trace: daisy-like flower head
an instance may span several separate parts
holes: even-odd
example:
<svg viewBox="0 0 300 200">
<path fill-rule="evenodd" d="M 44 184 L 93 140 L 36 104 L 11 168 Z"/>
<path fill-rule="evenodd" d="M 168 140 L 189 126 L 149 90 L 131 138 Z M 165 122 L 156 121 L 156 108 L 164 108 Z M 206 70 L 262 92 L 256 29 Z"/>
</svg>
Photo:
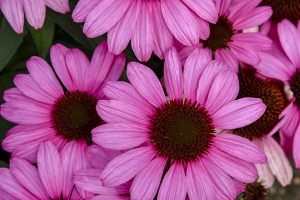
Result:
<svg viewBox="0 0 300 200">
<path fill-rule="evenodd" d="M 90 62 L 83 52 L 78 49 L 69 49 L 59 44 L 52 46 L 50 54 L 51 60 L 56 73 L 65 87 L 65 91 L 59 82 L 50 66 L 42 59 L 38 57 L 33 57 L 26 63 L 30 74 L 26 74 L 18 75 L 14 78 L 14 82 L 17 87 L 5 91 L 4 96 L 5 103 L 1 106 L 0 114 L 7 120 L 18 124 L 9 131 L 2 143 L 3 149 L 9 152 L 12 152 L 12 156 L 17 156 L 28 160 L 35 164 L 37 151 L 39 144 L 44 141 L 49 140 L 60 150 L 66 144 L 71 141 L 82 141 L 86 145 L 86 140 L 91 139 L 91 130 L 103 123 L 96 111 L 97 100 L 105 98 L 102 88 L 107 81 L 118 80 L 124 67 L 126 57 L 122 54 L 116 56 L 108 52 L 106 42 L 102 42 L 96 49 Z"/>
<path fill-rule="evenodd" d="M 246 138 L 254 142 L 264 151 L 268 158 L 268 163 L 264 164 L 256 164 L 260 179 L 264 180 L 264 185 L 269 189 L 273 184 L 276 176 L 279 182 L 284 186 L 290 184 L 293 175 L 291 165 L 290 167 L 289 161 L 280 145 L 275 141 L 272 135 L 280 129 L 286 113 L 291 109 L 292 104 L 288 102 L 285 89 L 285 84 L 281 81 L 268 78 L 256 73 L 256 70 L 250 66 L 245 66 L 245 68 L 238 73 L 240 89 L 238 95 L 238 99 L 246 97 L 251 97 L 260 98 L 266 104 L 267 108 L 264 114 L 256 121 L 244 127 L 228 131 Z"/>
<path fill-rule="evenodd" d="M 81 165 L 84 158 L 84 154 L 79 154 L 78 149 L 74 148 L 76 146 L 75 141 L 69 143 L 64 147 L 60 153 L 58 151 L 54 145 L 49 141 L 41 143 L 38 149 L 37 162 L 38 168 L 37 168 L 24 159 L 16 157 L 11 158 L 10 163 L 10 169 L 4 168 L 0 168 L 0 189 L 1 198 L 9 195 L 9 199 L 54 199 L 52 200 L 68 199 L 77 200 L 91 198 L 94 194 L 76 188 L 72 180 L 72 172 L 82 167 Z"/>
<path fill-rule="evenodd" d="M 72 15 L 75 22 L 85 22 L 83 30 L 88 37 L 96 37 L 102 35 L 107 32 L 108 47 L 111 52 L 118 54 L 123 51 L 131 39 L 131 45 L 135 54 L 140 61 L 147 61 L 153 52 L 162 59 L 164 59 L 165 53 L 173 44 L 173 36 L 179 41 L 185 45 L 192 46 L 198 43 L 199 37 L 206 40 L 209 34 L 208 22 L 213 23 L 217 22 L 217 11 L 213 0 L 207 0 L 203 1 L 195 0 L 179 0 L 175 1 L 171 0 L 105 0 L 80 0 L 77 5 Z"/>
<path fill-rule="evenodd" d="M 47 6 L 56 11 L 61 13 L 65 13 L 70 10 L 68 0 L 1 0 L 0 5 L 1 10 L 8 21 L 14 30 L 18 33 L 22 33 L 24 25 L 24 11 L 26 16 L 28 23 L 36 29 L 38 29 L 43 26 L 46 15 L 46 6 Z"/>
<path fill-rule="evenodd" d="M 150 69 L 143 65 L 132 62 L 128 64 L 127 75 L 131 83 L 119 82 L 109 82 L 104 89 L 105 94 L 111 99 L 98 101 L 97 110 L 102 119 L 108 123 L 94 129 L 91 134 L 94 142 L 106 148 L 118 150 L 131 149 L 111 161 L 102 172 L 101 180 L 105 186 L 113 186 L 121 184 L 133 178 L 130 193 L 132 199 L 153 199 L 158 190 L 158 199 L 185 199 L 186 195 L 191 199 L 234 199 L 236 195 L 236 186 L 231 177 L 243 182 L 254 182 L 257 176 L 257 171 L 253 163 L 266 163 L 266 157 L 259 148 L 248 140 L 232 134 L 224 134 L 216 135 L 215 129 L 229 129 L 240 128 L 253 122 L 263 114 L 266 107 L 259 98 L 243 98 L 235 101 L 239 88 L 237 75 L 223 63 L 219 61 L 211 61 L 210 55 L 204 50 L 196 49 L 186 61 L 183 73 L 179 57 L 175 49 L 171 48 L 167 53 L 164 69 L 164 80 L 168 97 L 168 101 L 158 79 Z"/>
<path fill-rule="evenodd" d="M 238 72 L 238 60 L 251 65 L 257 65 L 260 61 L 258 54 L 259 51 L 271 48 L 272 41 L 267 37 L 260 33 L 241 33 L 243 29 L 251 28 L 259 25 L 266 21 L 272 15 L 272 9 L 268 6 L 257 7 L 262 0 L 244 0 L 234 5 L 231 11 L 229 11 L 229 7 L 231 4 L 231 0 L 217 0 L 216 4 L 219 16 L 217 21 L 215 24 L 209 23 L 210 32 L 208 39 L 200 39 L 200 45 L 193 47 L 184 47 L 179 53 L 182 60 L 185 60 L 186 55 L 190 55 L 185 52 L 190 52 L 195 48 L 200 46 L 209 50 L 215 54 L 215 58 L 226 63 L 236 72 Z"/>
<path fill-rule="evenodd" d="M 300 31 L 289 20 L 285 19 L 278 24 L 278 34 L 281 45 L 282 46 L 278 48 L 275 44 L 271 51 L 260 52 L 260 55 L 263 61 L 257 66 L 255 66 L 259 72 L 266 76 L 287 82 L 293 94 L 289 101 L 292 101 L 291 108 L 286 114 L 281 123 L 283 124 L 280 130 L 281 138 L 281 144 L 285 150 L 292 150 L 296 166 L 296 167 L 300 168 L 300 146 L 298 145 L 300 140 L 300 94 Z"/>
</svg>

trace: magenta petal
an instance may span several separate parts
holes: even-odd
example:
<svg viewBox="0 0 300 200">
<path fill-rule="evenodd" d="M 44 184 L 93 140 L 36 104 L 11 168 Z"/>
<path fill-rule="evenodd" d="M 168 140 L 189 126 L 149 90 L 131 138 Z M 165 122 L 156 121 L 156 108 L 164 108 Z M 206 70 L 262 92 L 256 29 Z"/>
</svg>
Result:
<svg viewBox="0 0 300 200">
<path fill-rule="evenodd" d="M 272 40 L 268 37 L 260 33 L 239 33 L 234 35 L 233 35 L 231 39 L 236 42 L 243 43 L 249 45 L 256 50 L 266 50 L 271 48 L 272 46 Z"/>
<path fill-rule="evenodd" d="M 168 27 L 176 39 L 182 43 L 188 46 L 192 46 L 197 44 L 199 39 L 199 30 L 197 26 L 197 20 L 192 12 L 180 1 L 164 0 L 166 1 L 161 1 L 161 7 L 163 16 L 166 23 Z"/>
<path fill-rule="evenodd" d="M 166 90 L 168 95 L 171 100 L 176 99 L 181 99 L 183 94 L 183 85 L 182 68 L 180 60 L 178 55 L 174 47 L 172 47 L 167 51 L 165 60 L 164 69 L 164 79 Z"/>
<path fill-rule="evenodd" d="M 61 13 L 65 13 L 70 11 L 68 0 L 44 0 L 46 1 L 46 5 L 56 11 Z"/>
<path fill-rule="evenodd" d="M 204 1 L 190 0 L 183 0 L 184 3 L 200 17 L 205 20 L 209 22 L 214 24 L 217 22 L 218 18 L 218 13 L 215 5 L 213 1 L 211 0 Z"/>
<path fill-rule="evenodd" d="M 21 158 L 24 159 L 33 164 L 37 163 L 37 155 L 38 149 L 40 145 L 40 142 L 31 142 L 24 145 L 18 147 L 13 151 L 12 156 L 13 157 Z"/>
<path fill-rule="evenodd" d="M 133 62 L 129 62 L 127 69 L 127 74 L 128 78 L 137 91 L 155 107 L 159 107 L 166 102 L 164 93 L 161 85 L 158 79 L 152 70 L 145 66 L 141 64 Z"/>
<path fill-rule="evenodd" d="M 228 45 L 233 54 L 241 61 L 253 66 L 254 65 L 258 65 L 261 60 L 258 54 L 257 50 L 256 50 L 248 44 L 246 43 L 235 41 L 231 42 L 229 42 Z"/>
<path fill-rule="evenodd" d="M 137 91 L 132 85 L 126 82 L 118 81 L 112 81 L 107 83 L 103 90 L 106 96 L 110 99 L 122 101 L 133 105 L 139 108 L 145 114 L 150 115 L 155 113 L 155 110 L 153 106 L 143 97 Z"/>
<path fill-rule="evenodd" d="M 92 10 L 94 8 L 99 4 L 99 0 L 79 0 L 77 4 L 74 10 L 73 9 L 72 17 L 75 22 L 84 22 L 89 14 Z"/>
<path fill-rule="evenodd" d="M 139 147 L 141 148 L 134 149 L 127 152 L 117 157 L 110 162 L 103 171 L 101 176 L 101 180 L 105 186 L 116 186 L 126 182 L 130 180 L 131 179 L 144 168 L 147 166 L 150 161 L 156 154 L 155 149 L 152 147 Z"/>
<path fill-rule="evenodd" d="M 100 195 L 96 195 L 98 196 L 94 196 L 91 200 L 131 200 L 131 198 L 126 196 L 120 196 L 122 195 L 118 196 L 114 196 Z"/>
<path fill-rule="evenodd" d="M 236 196 L 237 196 L 242 193 L 242 192 L 246 190 L 246 185 L 242 182 L 235 179 L 232 179 L 233 183 L 234 182 L 236 188 L 235 192 L 236 190 Z"/>
<path fill-rule="evenodd" d="M 267 158 L 263 152 L 262 150 L 249 140 L 236 135 L 230 134 L 220 134 L 213 138 L 213 145 L 217 147 L 225 152 L 243 160 L 250 162 L 256 163 L 263 164 L 267 162 Z"/>
<path fill-rule="evenodd" d="M 180 200 L 184 200 L 185 198 L 187 193 L 186 180 L 184 169 L 182 164 L 180 163 L 173 163 L 172 165 L 164 177 L 159 190 L 157 199 L 160 200 L 175 200 L 173 199 Z"/>
<path fill-rule="evenodd" d="M 119 21 L 126 11 L 131 1 L 129 0 L 120 1 L 116 0 L 103 0 L 93 9 L 87 17 L 86 21 L 83 28 L 83 32 L 89 37 L 96 37 L 101 35 L 108 31 L 110 29 Z"/>
<path fill-rule="evenodd" d="M 202 164 L 201 159 L 198 161 L 193 162 L 187 164 L 186 178 L 187 190 L 189 198 L 193 200 L 194 199 L 215 199 L 216 197 L 215 187 L 207 171 L 212 169 L 208 169 Z"/>
<path fill-rule="evenodd" d="M 257 98 L 245 97 L 247 98 L 244 98 L 232 101 L 225 105 L 215 113 L 214 113 L 212 117 L 216 128 L 229 129 L 234 129 L 238 128 L 243 127 L 252 123 L 261 117 L 264 113 L 266 109 L 266 105 L 263 103 L 261 99 Z"/>
<path fill-rule="evenodd" d="M 261 1 L 261 0 L 249 0 L 245 1 L 239 1 L 236 6 L 232 9 L 228 17 L 228 19 L 232 21 L 232 22 L 238 19 L 246 13 L 247 13 L 252 10 L 256 7 L 258 6 Z"/>
<path fill-rule="evenodd" d="M 144 169 L 139 172 L 133 180 L 130 190 L 130 194 L 132 199 L 154 199 L 160 184 L 164 168 L 167 161 L 168 160 L 161 157 L 157 158 L 153 159 Z"/>
<path fill-rule="evenodd" d="M 116 100 L 99 100 L 97 104 L 96 108 L 99 115 L 102 119 L 108 123 L 124 123 L 122 122 L 130 123 L 136 123 L 142 125 L 146 125 L 146 127 L 149 123 L 149 120 L 147 116 L 141 111 L 133 105 Z"/>
<path fill-rule="evenodd" d="M 64 94 L 63 90 L 50 66 L 47 63 L 47 62 L 40 58 L 34 56 L 29 59 L 26 64 L 32 78 L 44 91 L 57 98 L 59 98 Z"/>
<path fill-rule="evenodd" d="M 254 165 L 253 163 L 250 163 L 233 156 L 217 148 L 210 148 L 209 151 L 208 156 L 222 169 L 231 176 L 236 179 L 243 182 L 249 183 L 254 182 L 258 174 L 257 170 Z"/>
<path fill-rule="evenodd" d="M 0 168 L 0 188 L 11 195 L 18 199 L 36 199 L 37 197 L 35 196 L 29 191 L 15 178 L 11 172 L 11 170 L 6 168 Z"/>
<path fill-rule="evenodd" d="M 51 142 L 47 141 L 47 142 L 41 144 L 38 151 L 37 160 L 39 174 L 42 182 L 45 188 L 49 195 L 52 199 L 59 199 L 61 194 L 63 180 L 62 179 L 62 168 L 60 155 L 55 147 Z"/>
<path fill-rule="evenodd" d="M 14 196 L 13 196 L 9 193 L 2 189 L 0 185 L 0 193 L 1 197 L 5 200 L 20 200 Z"/>
<path fill-rule="evenodd" d="M 296 129 L 294 138 L 293 143 L 293 148 L 292 153 L 293 151 L 293 157 L 295 162 L 295 166 L 298 168 L 300 168 L 300 156 L 298 152 L 300 152 L 300 148 L 298 144 L 299 144 L 300 140 L 300 126 L 299 124 L 297 129 Z"/>
<path fill-rule="evenodd" d="M 227 64 L 227 66 L 231 69 L 236 73 L 238 73 L 238 61 L 236 57 L 228 50 L 224 49 L 217 49 L 215 53 L 215 59 L 218 60 L 219 60 Z"/>
<path fill-rule="evenodd" d="M 133 33 L 137 24 L 138 14 L 139 14 L 141 1 L 131 1 L 131 3 L 128 9 L 125 13 L 123 17 L 118 21 L 116 25 L 111 28 L 108 32 L 107 38 L 108 42 L 108 47 L 109 51 L 114 53 L 116 55 L 121 53 L 127 46 L 129 42 L 133 35 Z"/>
<path fill-rule="evenodd" d="M 46 13 L 46 6 L 44 1 L 34 0 L 24 0 L 24 9 L 28 23 L 36 29 L 38 29 L 42 27 L 45 19 Z"/>
<path fill-rule="evenodd" d="M 300 64 L 300 35 L 298 30 L 297 29 L 289 20 L 285 19 L 278 23 L 278 34 L 282 47 L 289 58 L 293 64 L 299 68 Z"/>
<path fill-rule="evenodd" d="M 140 8 L 135 28 L 132 34 L 131 46 L 138 60 L 143 62 L 148 61 L 151 55 L 153 50 L 154 32 L 152 11 L 150 5 L 151 4 L 147 1 L 139 1 L 140 5 Z"/>
<path fill-rule="evenodd" d="M 23 159 L 17 158 L 13 158 L 11 159 L 10 160 L 10 166 L 12 174 L 17 178 L 20 183 L 24 186 L 31 192 L 41 199 L 48 199 L 49 197 L 40 179 L 37 168 L 35 167 L 27 161 Z"/>
<path fill-rule="evenodd" d="M 216 8 L 220 16 L 221 15 L 225 15 L 226 13 L 227 12 L 232 0 L 219 0 L 215 2 L 216 4 Z"/>
<path fill-rule="evenodd" d="M 220 71 L 218 75 L 215 78 L 211 86 L 207 99 L 205 106 L 205 107 L 209 112 L 212 115 L 217 111 L 223 106 L 232 101 L 236 98 L 239 92 L 239 82 L 237 74 L 234 73 L 231 69 L 227 68 Z"/>
<path fill-rule="evenodd" d="M 1 10 L 7 20 L 14 30 L 19 34 L 23 32 L 24 20 L 24 12 L 23 8 L 24 4 L 24 1 L 16 0 L 2 0 L 1 3 Z"/>
<path fill-rule="evenodd" d="M 211 60 L 211 56 L 209 52 L 204 49 L 200 49 L 196 48 L 190 55 L 187 59 L 184 66 L 183 77 L 183 84 L 184 94 L 185 98 L 189 99 L 193 101 L 196 101 L 196 96 L 198 85 L 199 80 L 206 66 Z"/>
</svg>

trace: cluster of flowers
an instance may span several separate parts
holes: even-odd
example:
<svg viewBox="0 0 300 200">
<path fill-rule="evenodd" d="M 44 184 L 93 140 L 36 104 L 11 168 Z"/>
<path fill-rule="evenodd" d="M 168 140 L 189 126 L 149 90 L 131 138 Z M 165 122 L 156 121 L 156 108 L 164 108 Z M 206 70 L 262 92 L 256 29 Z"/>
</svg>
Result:
<svg viewBox="0 0 300 200">
<path fill-rule="evenodd" d="M 4 92 L 5 103 L 1 105 L 0 115 L 17 125 L 10 130 L 2 143 L 3 149 L 12 153 L 10 169 L 0 168 L 0 199 L 99 199 L 125 200 L 210 199 L 234 199 L 254 182 L 268 188 L 272 186 L 276 177 L 283 187 L 291 182 L 292 170 L 286 153 L 291 151 L 296 167 L 300 168 L 300 24 L 296 27 L 297 20 L 278 12 L 269 1 L 253 0 L 175 0 L 80 0 L 72 14 L 74 22 L 84 22 L 83 32 L 89 37 L 95 37 L 107 33 L 107 42 L 103 41 L 95 50 L 91 62 L 80 49 L 69 49 L 60 44 L 52 46 L 50 56 L 55 73 L 46 61 L 35 56 L 27 61 L 28 74 L 17 75 L 14 80 L 16 87 Z M 69 11 L 67 0 L 2 0 L 0 4 L 2 11 L 16 32 L 21 33 L 24 21 L 23 6 L 29 23 L 39 29 L 44 22 L 46 5 L 59 12 Z M 164 77 L 160 80 L 150 68 L 138 62 L 128 62 L 126 72 L 129 82 L 118 81 L 124 68 L 126 59 L 122 52 L 130 42 L 138 61 L 147 61 L 153 53 L 164 61 Z"/>
</svg>

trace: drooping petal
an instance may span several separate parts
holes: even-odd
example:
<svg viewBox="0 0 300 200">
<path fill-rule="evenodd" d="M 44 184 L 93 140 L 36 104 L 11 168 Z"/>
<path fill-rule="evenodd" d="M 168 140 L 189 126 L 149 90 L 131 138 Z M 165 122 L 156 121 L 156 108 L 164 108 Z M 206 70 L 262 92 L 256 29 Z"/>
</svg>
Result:
<svg viewBox="0 0 300 200">
<path fill-rule="evenodd" d="M 127 72 L 127 76 L 131 83 L 139 93 L 155 107 L 159 107 L 166 102 L 164 93 L 161 85 L 158 79 L 152 70 L 145 66 L 141 64 L 133 62 L 128 63 Z"/>
<path fill-rule="evenodd" d="M 263 115 L 266 109 L 266 105 L 263 103 L 261 99 L 257 98 L 251 98 L 246 97 L 241 99 L 235 100 L 225 105 L 215 113 L 214 113 L 212 117 L 216 128 L 229 129 L 233 129 L 243 127 L 252 123 L 257 120 L 257 119 Z"/>
<path fill-rule="evenodd" d="M 217 22 L 218 18 L 218 13 L 216 7 L 216 6 L 212 0 L 205 1 L 189 0 L 183 0 L 184 3 L 192 10 L 201 18 L 209 22 L 214 24 Z"/>
<path fill-rule="evenodd" d="M 89 15 L 93 8 L 94 8 L 99 4 L 99 0 L 79 0 L 75 8 L 72 13 L 72 17 L 74 22 L 82 22 L 86 21 L 87 16 Z M 47 0 L 50 1 L 52 0 Z"/>
<path fill-rule="evenodd" d="M 130 190 L 130 194 L 132 199 L 140 200 L 145 199 L 154 199 L 155 196 L 159 187 L 165 166 L 167 159 L 161 158 L 163 157 L 159 157 L 154 159 L 146 166 L 146 167 L 139 172 L 133 180 Z"/>
<path fill-rule="evenodd" d="M 24 4 L 24 1 L 16 0 L 2 0 L 1 3 L 1 10 L 7 20 L 14 30 L 19 34 L 23 32 L 24 22 L 24 12 L 23 8 Z"/>
<path fill-rule="evenodd" d="M 263 185 L 267 188 L 271 188 L 273 185 L 275 181 L 275 177 L 272 173 L 271 171 L 268 163 L 264 164 L 255 164 L 256 167 L 258 171 L 258 175 L 259 177 L 258 181 L 263 181 Z"/>
<path fill-rule="evenodd" d="M 58 12 L 62 13 L 66 14 L 65 13 L 70 11 L 68 0 L 44 0 L 46 1 L 46 5 L 52 9 Z"/>
<path fill-rule="evenodd" d="M 175 199 L 180 200 L 184 200 L 186 196 L 187 191 L 185 174 L 183 166 L 181 163 L 173 163 L 172 165 L 164 177 L 159 190 L 157 199 L 160 200 L 171 200 Z"/>
<path fill-rule="evenodd" d="M 100 176 L 102 183 L 103 181 L 104 186 L 115 186 L 119 185 L 128 181 L 132 178 L 143 169 L 147 166 L 150 161 L 155 155 L 156 153 L 154 148 L 152 147 L 139 147 L 141 148 L 134 149 L 122 154 L 111 161 L 106 167 L 103 171 L 101 177 Z"/>
<path fill-rule="evenodd" d="M 242 182 L 235 179 L 232 179 L 233 183 L 234 182 L 236 190 L 235 189 L 236 195 L 237 196 L 242 193 L 242 192 L 246 190 L 246 185 Z"/>
<path fill-rule="evenodd" d="M 245 43 L 249 45 L 254 49 L 258 51 L 259 50 L 266 50 L 271 48 L 272 46 L 272 40 L 266 36 L 262 34 L 258 33 L 253 33 L 250 32 L 246 33 L 242 33 L 234 34 L 231 39 L 240 43 Z"/>
<path fill-rule="evenodd" d="M 38 29 L 42 27 L 46 16 L 46 9 L 45 0 L 23 0 L 24 2 L 24 9 L 28 23 L 36 29 Z"/>
<path fill-rule="evenodd" d="M 238 19 L 246 13 L 247 13 L 252 10 L 256 7 L 258 6 L 261 1 L 262 0 L 254 0 L 250 1 L 239 1 L 236 6 L 232 9 L 228 17 L 228 19 L 232 21 L 232 22 Z"/>
<path fill-rule="evenodd" d="M 242 42 L 236 41 L 231 41 L 233 42 L 228 42 L 228 45 L 233 54 L 241 61 L 253 66 L 254 65 L 258 65 L 261 60 L 258 54 L 257 50 L 256 50 L 248 44 Z"/>
<path fill-rule="evenodd" d="M 168 96 L 171 100 L 176 99 L 181 99 L 183 94 L 183 84 L 182 69 L 180 60 L 178 55 L 174 47 L 172 47 L 167 51 L 164 66 L 164 81 L 166 89 Z"/>
<path fill-rule="evenodd" d="M 12 152 L 12 156 L 10 157 L 16 157 L 24 159 L 33 164 L 37 163 L 37 155 L 38 149 L 40 145 L 40 142 L 36 142 L 34 141 L 18 147 Z"/>
<path fill-rule="evenodd" d="M 227 64 L 227 66 L 231 69 L 236 73 L 238 73 L 238 61 L 236 57 L 228 50 L 223 49 L 219 48 L 221 49 L 217 49 L 215 53 L 215 59 L 218 60 L 219 60 Z"/>
</svg>

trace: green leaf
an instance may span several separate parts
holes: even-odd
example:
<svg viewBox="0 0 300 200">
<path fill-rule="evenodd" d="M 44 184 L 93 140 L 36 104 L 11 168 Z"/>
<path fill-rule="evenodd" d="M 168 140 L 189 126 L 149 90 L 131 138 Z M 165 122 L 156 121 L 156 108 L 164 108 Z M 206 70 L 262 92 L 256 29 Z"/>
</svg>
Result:
<svg viewBox="0 0 300 200">
<path fill-rule="evenodd" d="M 78 42 L 84 46 L 86 48 L 94 50 L 86 36 L 84 34 L 81 25 L 77 23 L 73 22 L 72 18 L 71 17 L 71 13 L 63 14 L 59 13 L 47 8 L 47 16 L 58 25 L 71 36 Z"/>
<path fill-rule="evenodd" d="M 24 35 L 27 33 L 27 29 L 24 28 L 24 33 L 22 34 L 18 34 L 12 29 L 10 25 L 6 20 L 4 17 L 2 20 L 2 24 L 0 34 L 0 71 L 2 71 L 5 66 L 9 61 L 13 55 L 14 55 L 18 48 L 21 43 L 22 43 Z"/>
<path fill-rule="evenodd" d="M 28 24 L 27 23 L 30 32 L 36 45 L 38 52 L 40 56 L 41 57 L 45 59 L 49 51 L 53 41 L 55 28 L 55 23 L 49 19 L 47 17 L 44 22 L 43 27 L 40 29 L 36 30 L 31 26 Z"/>
<path fill-rule="evenodd" d="M 1 169 L 2 167 L 6 168 L 10 168 L 9 167 L 8 163 L 2 160 L 0 160 L 0 165 Z"/>
</svg>

